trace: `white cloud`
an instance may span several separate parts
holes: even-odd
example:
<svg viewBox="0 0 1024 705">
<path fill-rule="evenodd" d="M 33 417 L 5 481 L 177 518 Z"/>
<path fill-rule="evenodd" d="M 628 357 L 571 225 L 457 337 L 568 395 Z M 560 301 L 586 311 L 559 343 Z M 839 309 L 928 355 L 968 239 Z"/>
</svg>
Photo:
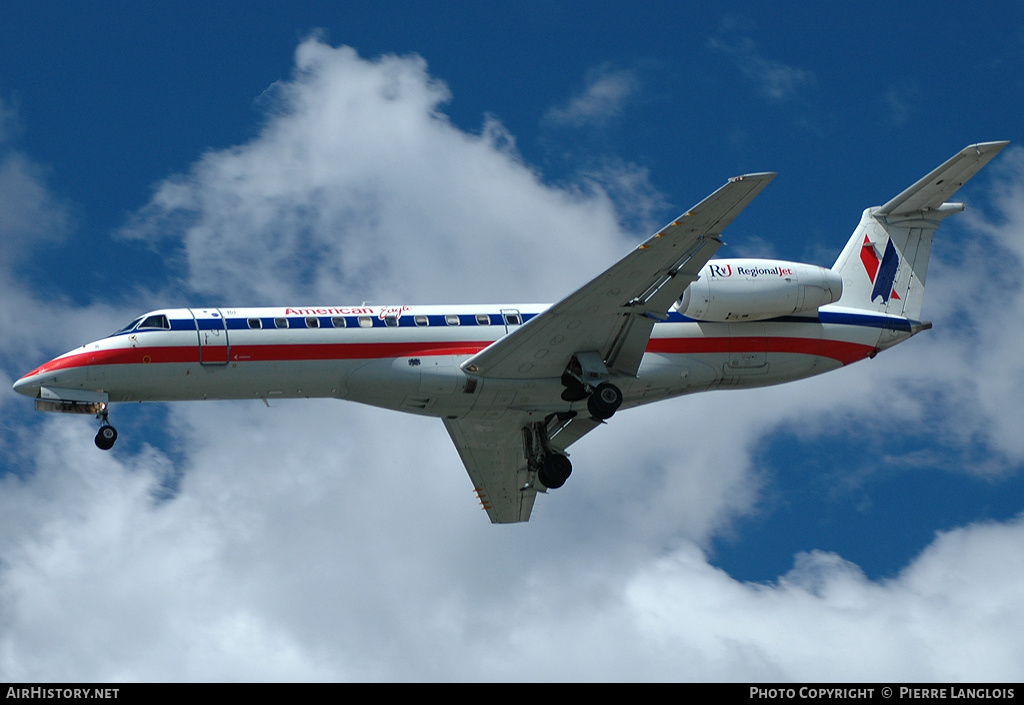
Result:
<svg viewBox="0 0 1024 705">
<path fill-rule="evenodd" d="M 140 237 L 179 241 L 187 263 L 187 281 L 193 290 L 252 303 L 359 300 L 393 303 L 427 295 L 438 301 L 471 300 L 496 296 L 528 301 L 547 300 L 561 293 L 566 282 L 583 283 L 589 274 L 629 248 L 619 234 L 610 200 L 600 191 L 579 192 L 547 188 L 510 150 L 503 131 L 490 120 L 479 137 L 457 130 L 438 109 L 448 97 L 447 88 L 429 77 L 422 59 L 390 56 L 367 62 L 347 48 L 333 49 L 311 39 L 299 47 L 295 80 L 276 86 L 271 116 L 260 137 L 247 145 L 205 155 L 188 174 L 168 181 L 128 231 Z M 587 241 L 554 235 L 583 233 Z"/>
<path fill-rule="evenodd" d="M 626 103 L 639 90 L 639 81 L 633 72 L 626 70 L 614 70 L 606 66 L 591 73 L 584 91 L 570 99 L 565 105 L 551 108 L 544 117 L 549 123 L 576 127 L 604 124 L 610 119 L 620 116 Z"/>
<path fill-rule="evenodd" d="M 572 449 L 576 471 L 567 487 L 539 499 L 530 525 L 490 526 L 475 502 L 457 456 L 438 421 L 329 401 L 173 405 L 160 449 L 126 436 L 110 455 L 91 449 L 92 428 L 83 418 L 47 417 L 29 429 L 14 419 L 3 454 L 7 473 L 0 481 L 0 678 L 7 680 L 597 679 L 850 680 L 998 680 L 1018 677 L 1024 618 L 1017 589 L 1024 577 L 1022 520 L 968 526 L 942 534 L 895 578 L 877 583 L 834 553 L 801 554 L 793 570 L 773 584 L 744 584 L 708 564 L 701 548 L 756 506 L 763 478 L 752 462 L 757 445 L 782 423 L 813 436 L 869 426 L 881 395 L 895 389 L 952 388 L 949 396 L 894 396 L 886 411 L 912 432 L 955 433 L 961 420 L 950 409 L 965 401 L 979 414 L 964 425 L 1006 458 L 1021 459 L 1013 429 L 1024 409 L 998 385 L 1021 376 L 1016 333 L 1005 325 L 1023 315 L 1017 253 L 1024 173 L 1000 173 L 1002 223 L 966 223 L 959 239 L 970 242 L 980 231 L 1002 249 L 981 249 L 977 265 L 955 272 L 938 257 L 928 289 L 981 292 L 987 266 L 1000 262 L 1017 280 L 996 305 L 973 310 L 971 336 L 933 331 L 879 358 L 815 380 L 771 389 L 701 395 L 624 413 Z M 276 86 L 264 131 L 249 144 L 204 155 L 189 172 L 166 182 L 132 228 L 181 252 L 184 280 L 195 295 L 224 297 L 231 304 L 388 299 L 554 298 L 601 269 L 628 247 L 609 197 L 599 189 L 552 188 L 515 155 L 505 132 L 492 121 L 477 136 L 460 132 L 439 111 L 448 94 L 415 56 L 373 60 L 311 40 L 299 47 L 295 77 Z M 40 348 L 54 328 L 43 324 L 0 339 L 3 354 Z M 102 319 L 105 309 L 45 306 L 21 291 L 22 306 L 67 320 Z M 959 298 L 937 295 L 930 316 L 956 316 Z M 180 474 L 178 493 L 159 500 L 164 479 Z M 137 406 L 115 408 L 113 420 L 134 418 Z"/>
<path fill-rule="evenodd" d="M 1018 599 L 1024 522 L 969 526 L 943 535 L 896 579 L 876 584 L 834 554 L 807 554 L 775 585 L 744 584 L 713 568 L 688 540 L 658 556 L 657 541 L 624 540 L 593 522 L 575 536 L 548 521 L 521 527 L 491 527 L 471 505 L 467 484 L 443 463 L 455 454 L 425 446 L 419 460 L 400 444 L 353 444 L 387 422 L 390 433 L 415 438 L 418 420 L 379 412 L 325 413 L 328 405 L 317 403 L 309 414 L 232 405 L 230 416 L 218 408 L 188 407 L 185 438 L 195 444 L 181 496 L 155 504 L 150 493 L 167 460 L 151 450 L 129 458 L 79 452 L 90 436 L 83 426 L 52 421 L 37 446 L 39 468 L 31 484 L 8 479 L 2 491 L 4 571 L 0 589 L 0 670 L 7 679 L 219 679 L 609 679 L 980 680 L 1013 678 L 1024 615 Z M 572 511 L 573 498 L 559 496 L 557 511 Z"/>
<path fill-rule="evenodd" d="M 650 173 L 646 168 L 612 159 L 604 159 L 601 163 L 577 169 L 576 178 L 591 187 L 605 193 L 612 200 L 621 226 L 628 231 L 637 233 L 638 237 L 645 237 L 667 224 L 658 220 L 670 208 L 664 196 L 650 181 Z"/>
<path fill-rule="evenodd" d="M 660 643 L 666 661 L 675 661 L 686 678 L 699 678 L 702 667 L 711 669 L 714 678 L 742 680 L 860 681 L 1006 680 L 1019 668 L 1013 653 L 1020 643 L 1013 632 L 1024 623 L 1024 611 L 1012 598 L 1024 569 L 1017 549 L 1024 540 L 1024 521 L 967 527 L 937 537 L 936 541 L 897 578 L 877 584 L 866 579 L 857 567 L 832 554 L 817 552 L 798 556 L 794 569 L 773 585 L 742 584 L 711 568 L 693 550 L 682 550 L 653 563 L 635 576 L 627 592 L 630 605 L 644 620 L 645 634 Z M 704 663 L 685 663 L 696 654 Z"/>
<path fill-rule="evenodd" d="M 758 49 L 754 41 L 748 37 L 743 37 L 734 42 L 718 37 L 710 37 L 707 43 L 708 47 L 728 57 L 736 67 L 746 78 L 754 83 L 761 94 L 775 102 L 788 102 L 799 97 L 802 90 L 816 83 L 816 76 L 812 71 L 789 65 L 782 62 L 764 57 Z"/>
<path fill-rule="evenodd" d="M 69 218 L 66 208 L 55 202 L 46 187 L 43 170 L 20 152 L 0 150 L 0 259 L 6 262 L 21 255 L 30 247 L 45 242 L 59 242 L 66 234 L 69 228 Z"/>
</svg>

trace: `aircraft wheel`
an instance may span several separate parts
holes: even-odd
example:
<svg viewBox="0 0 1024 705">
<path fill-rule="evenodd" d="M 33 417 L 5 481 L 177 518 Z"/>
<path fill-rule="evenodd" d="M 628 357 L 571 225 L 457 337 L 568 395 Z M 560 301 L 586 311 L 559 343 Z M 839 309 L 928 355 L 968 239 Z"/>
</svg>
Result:
<svg viewBox="0 0 1024 705">
<path fill-rule="evenodd" d="M 107 425 L 100 428 L 95 438 L 95 443 L 97 447 L 103 450 L 108 450 L 112 448 L 117 438 L 117 433 L 113 426 Z"/>
<path fill-rule="evenodd" d="M 594 391 L 588 399 L 588 410 L 595 419 L 602 420 L 610 418 L 620 406 L 623 400 L 622 392 L 615 386 L 609 383 L 601 383 Z"/>
<path fill-rule="evenodd" d="M 555 453 L 549 453 L 545 458 L 538 473 L 538 477 L 541 483 L 548 489 L 557 489 L 564 485 L 571 473 L 572 469 L 571 463 L 567 457 L 563 455 Z"/>
</svg>

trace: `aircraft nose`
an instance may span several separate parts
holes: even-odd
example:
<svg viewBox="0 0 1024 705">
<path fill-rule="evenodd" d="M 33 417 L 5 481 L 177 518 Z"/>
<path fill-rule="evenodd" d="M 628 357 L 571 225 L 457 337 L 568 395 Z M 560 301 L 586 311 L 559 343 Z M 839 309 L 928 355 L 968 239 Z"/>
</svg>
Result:
<svg viewBox="0 0 1024 705">
<path fill-rule="evenodd" d="M 27 396 L 34 397 L 38 395 L 41 384 L 36 374 L 30 373 L 17 380 L 13 385 L 14 391 Z"/>
</svg>

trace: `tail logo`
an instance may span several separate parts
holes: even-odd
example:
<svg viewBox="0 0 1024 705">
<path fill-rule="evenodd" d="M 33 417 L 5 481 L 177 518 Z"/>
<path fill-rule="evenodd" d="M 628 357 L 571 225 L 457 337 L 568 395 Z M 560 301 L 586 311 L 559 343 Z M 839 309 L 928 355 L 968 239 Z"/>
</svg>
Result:
<svg viewBox="0 0 1024 705">
<path fill-rule="evenodd" d="M 890 298 L 900 299 L 893 286 L 900 262 L 899 255 L 890 238 L 887 242 L 884 253 L 880 261 L 874 246 L 866 235 L 861 250 L 861 260 L 870 279 L 874 285 L 871 295 L 872 302 L 881 297 L 882 303 L 887 303 Z"/>
</svg>

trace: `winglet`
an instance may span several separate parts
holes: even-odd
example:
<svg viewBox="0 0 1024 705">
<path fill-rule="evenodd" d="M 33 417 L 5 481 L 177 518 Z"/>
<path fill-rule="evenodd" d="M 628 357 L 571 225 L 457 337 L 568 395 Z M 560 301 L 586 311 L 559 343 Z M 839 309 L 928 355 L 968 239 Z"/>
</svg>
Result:
<svg viewBox="0 0 1024 705">
<path fill-rule="evenodd" d="M 902 215 L 939 209 L 945 202 L 1009 143 L 1008 141 L 996 141 L 969 145 L 940 166 L 882 206 L 875 212 L 880 215 Z"/>
</svg>

